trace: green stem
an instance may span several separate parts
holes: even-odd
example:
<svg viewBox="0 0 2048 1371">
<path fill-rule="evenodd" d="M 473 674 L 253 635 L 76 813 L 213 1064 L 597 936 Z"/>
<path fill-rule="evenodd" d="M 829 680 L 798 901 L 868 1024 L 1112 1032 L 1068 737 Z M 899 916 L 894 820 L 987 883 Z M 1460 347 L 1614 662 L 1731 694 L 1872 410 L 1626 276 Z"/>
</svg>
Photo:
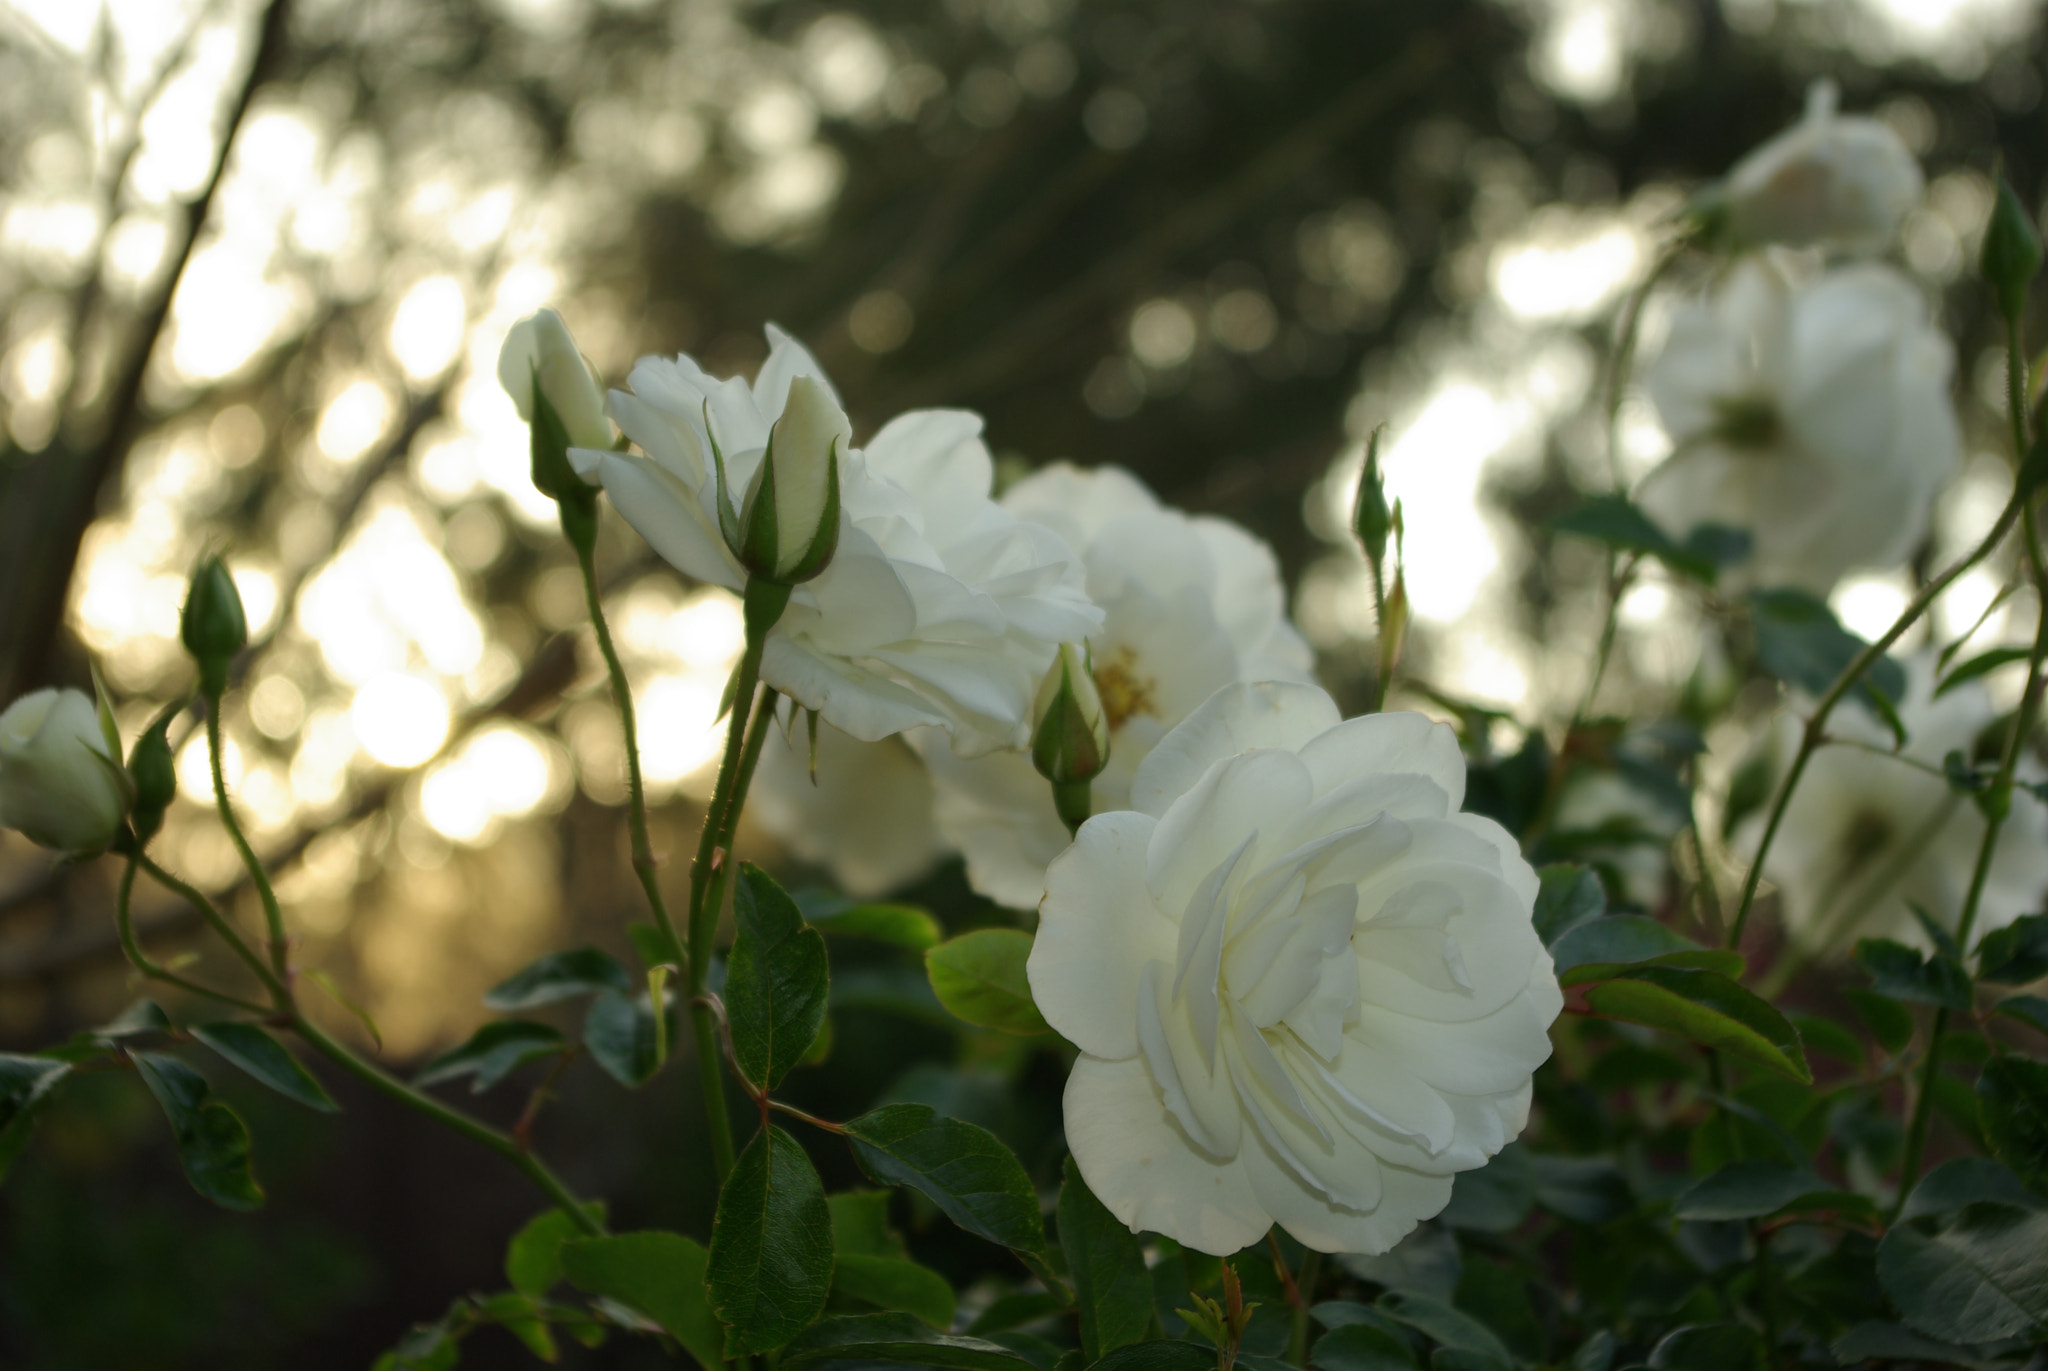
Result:
<svg viewBox="0 0 2048 1371">
<path fill-rule="evenodd" d="M 1310 1323 L 1310 1312 L 1314 1299 L 1315 1288 L 1320 1278 L 1323 1256 L 1321 1252 L 1311 1248 L 1306 1253 L 1296 1281 L 1296 1289 L 1299 1299 L 1292 1313 L 1288 1360 L 1293 1365 L 1305 1367 Z"/>
<path fill-rule="evenodd" d="M 252 947 L 226 916 L 205 894 L 159 865 L 145 853 L 137 853 L 134 862 L 165 888 L 182 897 L 197 910 L 209 925 L 252 970 L 272 996 L 279 1009 L 289 1009 L 293 1000 L 287 982 L 275 972 Z"/>
<path fill-rule="evenodd" d="M 715 885 L 723 892 L 716 868 L 727 864 L 730 858 L 721 845 L 746 748 L 747 728 L 753 710 L 765 633 L 751 633 L 733 679 L 731 720 L 727 739 L 691 872 L 688 936 L 687 989 L 707 1125 L 710 1132 L 716 1176 L 721 1186 L 732 1169 L 735 1153 L 723 1086 L 716 1026 L 705 995 L 718 924 L 719 906 L 709 898 Z"/>
<path fill-rule="evenodd" d="M 1799 748 L 1774 798 L 1761 841 L 1747 873 L 1727 941 L 1729 948 L 1738 946 L 1757 893 L 1764 865 L 1793 795 L 1813 753 L 1826 740 L 1825 724 L 1834 709 L 1876 661 L 1924 614 L 1935 598 L 1959 577 L 1982 560 L 2004 539 L 2026 504 L 2024 498 L 2015 493 L 1983 541 L 1921 589 L 1889 629 L 1855 657 L 1817 703 L 1802 732 Z"/>
<path fill-rule="evenodd" d="M 657 864 L 650 839 L 645 793 L 638 748 L 635 710 L 626 671 L 618 654 L 603 611 L 592 549 L 578 544 L 577 551 L 589 616 L 607 670 L 614 701 L 619 715 L 628 770 L 630 826 L 634 869 L 652 912 L 671 948 L 679 951 L 683 947 L 660 890 Z"/>
<path fill-rule="evenodd" d="M 1381 713 L 1389 690 L 1391 673 L 1385 651 L 1377 651 L 1377 660 L 1367 713 Z M 1375 613 L 1376 648 L 1378 638 L 1384 636 L 1386 619 L 1386 591 L 1383 571 L 1379 563 L 1368 558 L 1368 563 L 1371 574 Z"/>
<path fill-rule="evenodd" d="M 225 783 L 222 758 L 222 736 L 219 695 L 207 698 L 206 728 L 212 784 L 219 815 L 237 850 L 263 905 L 268 933 L 271 965 L 278 981 L 289 985 L 290 977 L 287 940 L 280 906 L 263 865 L 253 850 L 234 814 Z"/>
<path fill-rule="evenodd" d="M 118 888 L 116 908 L 117 933 L 122 947 L 130 962 L 141 975 L 173 985 L 195 994 L 256 1014 L 269 1013 L 269 1007 L 212 988 L 168 970 L 153 961 L 142 947 L 134 931 L 131 913 L 132 890 L 138 870 L 139 856 L 131 856 L 126 865 Z"/>
<path fill-rule="evenodd" d="M 361 1058 L 327 1034 L 300 1013 L 293 1012 L 290 1026 L 306 1043 L 363 1082 L 393 1100 L 445 1126 L 510 1161 L 529 1177 L 588 1236 L 604 1236 L 604 1225 L 592 1216 L 558 1176 L 541 1160 L 512 1137 L 455 1110 Z"/>
<path fill-rule="evenodd" d="M 1622 472 L 1618 436 L 1618 417 L 1632 364 L 1643 310 L 1649 296 L 1690 244 L 1691 236 L 1686 234 L 1664 247 L 1650 271 L 1625 302 L 1606 390 L 1605 407 L 1606 446 L 1613 486 L 1618 493 L 1626 490 L 1626 483 Z"/>
</svg>

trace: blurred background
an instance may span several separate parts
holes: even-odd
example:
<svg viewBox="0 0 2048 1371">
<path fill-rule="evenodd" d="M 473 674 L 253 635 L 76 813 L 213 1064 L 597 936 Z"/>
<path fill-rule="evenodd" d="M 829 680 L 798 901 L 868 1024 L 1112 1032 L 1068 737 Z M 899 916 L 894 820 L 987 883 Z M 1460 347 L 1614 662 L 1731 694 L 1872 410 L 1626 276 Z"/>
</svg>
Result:
<svg viewBox="0 0 2048 1371">
<path fill-rule="evenodd" d="M 1572 714 L 1599 630 L 1602 554 L 1541 526 L 1610 479 L 1602 394 L 1619 310 L 1689 192 L 1798 116 L 1810 81 L 1828 75 L 1924 158 L 1930 188 L 1900 247 L 1954 336 L 1970 465 L 1946 495 L 1923 566 L 1957 552 L 2003 504 L 2002 357 L 1971 273 L 1996 159 L 2035 204 L 2048 140 L 2038 5 L 2018 0 L 305 0 L 0 0 L 0 699 L 103 672 L 128 737 L 190 684 L 176 617 L 195 557 L 225 551 L 259 642 L 229 703 L 227 776 L 287 902 L 299 952 L 377 1024 L 386 1061 L 414 1065 L 476 1026 L 481 991 L 544 950 L 590 942 L 619 951 L 640 908 L 627 859 L 622 754 L 570 557 L 526 472 L 526 433 L 493 375 L 506 326 L 550 302 L 614 385 L 640 353 L 690 351 L 715 372 L 750 372 L 773 319 L 817 351 L 864 434 L 907 406 L 976 408 L 1008 477 L 1053 459 L 1126 465 L 1173 505 L 1237 518 L 1276 546 L 1325 683 L 1356 710 L 1371 671 L 1372 597 L 1343 527 L 1369 431 L 1385 422 L 1387 486 L 1406 508 L 1412 670 L 1438 697 L 1502 712 L 1476 739 L 1505 751 Z M 12 1368 L 357 1367 L 461 1292 L 498 1286 L 503 1237 L 541 1206 L 512 1169 L 337 1082 L 338 1119 L 220 1083 L 250 1120 L 270 1209 L 250 1218 L 213 1211 L 186 1188 L 156 1109 L 133 1080 L 98 1078 L 69 1089 L 0 1191 L 0 1362 Z M 888 1096 L 928 1101 L 999 1129 L 1036 1165 L 1056 1157 L 1059 1060 L 1042 1040 L 1002 1051 L 952 1035 L 911 959 L 874 953 L 840 965 L 832 1069 L 793 1077 L 792 1096 L 831 1117 Z M 686 853 L 708 790 L 719 692 L 741 642 L 733 599 L 685 583 L 615 521 L 599 549 L 611 618 L 636 680 L 659 851 Z M 112 862 L 68 868 L 0 833 L 0 1050 L 29 1050 L 112 1016 L 137 993 L 112 934 Z M 543 1150 L 622 1225 L 708 1228 L 708 1175 L 680 1069 L 633 1094 L 579 1062 L 538 1134 Z M 1712 602 L 1650 574 L 1628 596 L 1604 710 L 1657 714 L 1696 667 Z M 246 906 L 234 853 L 208 814 L 204 741 L 180 724 L 182 794 L 155 852 L 194 882 Z M 1905 574 L 1846 582 L 1834 603 L 1851 628 L 1881 630 L 1913 588 Z M 1000 919 L 945 865 L 906 895 L 955 929 Z M 1620 414 L 1622 474 L 1641 475 L 1670 448 L 1645 400 L 1628 393 Z M 1996 567 L 1963 578 L 1936 608 L 1948 637 L 1978 619 L 2004 577 Z M 197 944 L 188 911 L 152 897 L 137 908 L 160 958 Z M 528 1364 L 511 1339 L 483 1333 L 465 1350 L 470 1365 Z M 473 1103 L 501 1123 L 525 1100 L 509 1085 Z M 643 1365 L 650 1351 L 619 1346 L 577 1364 Z M 1654 350 L 1669 300 L 1645 312 L 1644 350 Z M 777 865 L 772 840 L 749 829 L 741 850 Z M 831 1185 L 854 1181 L 844 1156 L 819 1156 Z M 368 1037 L 336 1002 L 334 1029 Z"/>
</svg>

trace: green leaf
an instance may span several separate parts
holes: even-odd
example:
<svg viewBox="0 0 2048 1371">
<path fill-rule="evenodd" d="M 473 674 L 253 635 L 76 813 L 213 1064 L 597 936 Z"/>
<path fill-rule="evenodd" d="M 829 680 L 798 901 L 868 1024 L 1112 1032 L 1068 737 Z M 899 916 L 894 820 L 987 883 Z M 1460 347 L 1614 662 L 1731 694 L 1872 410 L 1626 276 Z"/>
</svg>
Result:
<svg viewBox="0 0 2048 1371">
<path fill-rule="evenodd" d="M 110 1022 L 87 1031 L 89 1036 L 109 1043 L 118 1042 L 129 1037 L 138 1036 L 167 1031 L 172 1027 L 169 1017 L 155 1002 L 145 998 L 130 1003 Z"/>
<path fill-rule="evenodd" d="M 819 1177 L 802 1148 L 784 1131 L 772 1127 L 758 1132 L 742 1152 L 720 1193 L 710 1250 L 707 1280 L 714 1310 L 727 1327 L 725 1354 L 729 1357 L 773 1350 L 784 1345 L 818 1316 L 830 1293 L 834 1263 L 831 1215 Z"/>
<path fill-rule="evenodd" d="M 955 1313 L 955 1296 L 947 1279 L 929 1268 L 903 1258 L 841 1252 L 835 1258 L 832 1288 L 840 1294 L 863 1300 L 882 1309 L 910 1314 L 941 1332 L 950 1328 Z"/>
<path fill-rule="evenodd" d="M 2002 985 L 2024 985 L 2048 975 L 2048 913 L 2021 916 L 2011 924 L 1987 933 L 1978 943 L 1979 979 Z"/>
<path fill-rule="evenodd" d="M 1885 939 L 1868 938 L 1857 941 L 1854 954 L 1857 962 L 1872 979 L 1877 993 L 1893 1000 L 1933 1005 L 1967 1013 L 1972 1003 L 1972 992 L 1967 972 L 1959 964 L 1939 955 L 1929 958 L 1905 944 Z"/>
<path fill-rule="evenodd" d="M 1980 1201 L 1946 1216 L 1921 1218 L 1892 1226 L 1878 1246 L 1876 1257 L 1877 1273 L 1885 1292 L 1910 1326 L 1933 1337 L 1969 1345 L 2032 1332 L 2048 1321 L 2048 1212 Z"/>
<path fill-rule="evenodd" d="M 1713 971 L 1728 977 L 1739 976 L 1745 967 L 1741 957 L 1733 952 L 1704 949 L 1652 919 L 1632 914 L 1595 919 L 1581 924 L 1561 936 L 1552 947 L 1553 963 L 1563 986 L 1610 978 L 1633 964 L 1688 966 Z"/>
<path fill-rule="evenodd" d="M 801 1060 L 822 1026 L 829 994 L 828 958 L 822 935 L 806 924 L 794 901 L 760 868 L 743 862 L 734 900 L 737 929 L 729 960 L 723 995 L 730 1023 L 734 1055 L 743 1075 L 764 1088 L 773 1088 Z"/>
<path fill-rule="evenodd" d="M 1089 1190 L 1073 1158 L 1067 1158 L 1057 1208 L 1058 1233 L 1079 1308 L 1082 1348 L 1090 1363 L 1121 1346 L 1143 1341 L 1153 1318 L 1152 1280 L 1138 1236 L 1113 1216 Z"/>
<path fill-rule="evenodd" d="M 1996 198 L 1984 232 L 1979 261 L 1980 270 L 2006 322 L 2016 327 L 2022 318 L 2029 287 L 2042 262 L 2043 247 L 2032 217 L 2001 171 L 1997 177 Z"/>
<path fill-rule="evenodd" d="M 1460 1172 L 1455 1175 L 1451 1200 L 1440 1216 L 1442 1222 L 1453 1228 L 1490 1233 L 1506 1233 L 1518 1227 L 1535 1205 L 1536 1182 L 1527 1151 L 1518 1143 L 1510 1143 L 1484 1166 Z"/>
<path fill-rule="evenodd" d="M 785 1349 L 778 1364 L 783 1369 L 816 1362 L 879 1363 L 951 1368 L 961 1371 L 1037 1371 L 1031 1362 L 1012 1350 L 984 1339 L 943 1334 L 905 1314 L 880 1314 L 828 1319 L 808 1329 Z"/>
<path fill-rule="evenodd" d="M 534 1297 L 544 1296 L 563 1276 L 560 1248 L 565 1242 L 579 1237 L 583 1232 L 567 1212 L 555 1207 L 538 1214 L 518 1231 L 508 1243 L 504 1263 L 506 1279 L 515 1291 Z M 600 1201 L 585 1205 L 586 1211 L 601 1222 L 606 1208 Z"/>
<path fill-rule="evenodd" d="M 1066 1304 L 1050 1292 L 1025 1290 L 1000 1296 L 974 1318 L 965 1331 L 971 1335 L 995 1335 L 1060 1315 L 1066 1308 Z"/>
<path fill-rule="evenodd" d="M 503 1012 L 526 1010 L 565 999 L 606 990 L 627 991 L 633 983 L 625 968 L 611 955 L 599 949 L 586 947 L 552 953 L 540 958 L 487 992 L 482 1003 L 488 1008 Z"/>
<path fill-rule="evenodd" d="M 1874 991 L 1858 987 L 1847 987 L 1841 992 L 1856 1014 L 1887 1053 L 1896 1057 L 1912 1038 L 1913 1022 L 1910 1012 L 1897 1002 Z"/>
<path fill-rule="evenodd" d="M 1866 1320 L 1836 1340 L 1831 1349 L 1838 1364 L 1847 1365 L 1867 1360 L 1923 1362 L 1942 1366 L 1971 1364 L 1971 1350 L 1927 1337 L 1901 1325 Z"/>
<path fill-rule="evenodd" d="M 1741 763 L 1731 778 L 1722 818 L 1721 833 L 1724 839 L 1729 838 L 1746 818 L 1761 811 L 1770 798 L 1776 782 L 1774 759 L 1768 747 L 1756 750 Z"/>
<path fill-rule="evenodd" d="M 1484 1325 L 1450 1305 L 1426 1295 L 1411 1291 L 1390 1291 L 1379 1297 L 1374 1307 L 1389 1318 L 1419 1331 L 1445 1348 L 1488 1356 L 1510 1367 L 1515 1359 L 1497 1336 Z"/>
<path fill-rule="evenodd" d="M 1310 1361 L 1321 1371 L 1415 1371 L 1417 1364 L 1408 1346 L 1392 1335 L 1368 1324 L 1354 1324 L 1337 1328 L 1326 1334 L 1313 1345 Z"/>
<path fill-rule="evenodd" d="M 1683 575 L 1712 585 L 1719 569 L 1713 559 L 1681 546 L 1624 496 L 1616 493 L 1591 497 L 1585 503 L 1551 522 L 1551 528 L 1558 532 L 1585 537 L 1618 551 L 1651 555 Z"/>
<path fill-rule="evenodd" d="M 2011 663 L 2028 661 L 2031 649 L 2023 648 L 1998 648 L 1979 654 L 1959 666 L 1938 684 L 1932 698 L 1939 699 L 1953 689 Z"/>
<path fill-rule="evenodd" d="M 1752 1159 L 1733 1162 L 1692 1186 L 1675 1200 L 1672 1213 L 1679 1220 L 1724 1221 L 1757 1218 L 1789 1211 L 1806 1212 L 1829 1211 L 1874 1220 L 1878 1217 L 1874 1204 L 1866 1197 L 1834 1189 L 1807 1168 L 1769 1160 Z"/>
<path fill-rule="evenodd" d="M 660 1039 L 661 1028 L 649 1000 L 608 989 L 599 993 L 588 1008 L 583 1027 L 583 1044 L 603 1070 L 628 1088 L 637 1088 L 657 1074 L 665 1055 Z"/>
<path fill-rule="evenodd" d="M 706 1294 L 707 1250 L 681 1233 L 644 1231 L 601 1237 L 572 1239 L 559 1244 L 561 1265 L 570 1282 L 586 1292 L 618 1301 L 653 1321 L 672 1336 L 708 1371 L 723 1371 L 722 1334 Z"/>
<path fill-rule="evenodd" d="M 338 1108 L 321 1085 L 281 1042 L 260 1026 L 249 1022 L 224 1022 L 191 1025 L 192 1035 L 232 1064 L 270 1088 L 302 1104 L 321 1112 L 334 1112 Z"/>
<path fill-rule="evenodd" d="M 72 1068 L 69 1063 L 42 1057 L 0 1053 L 0 1128 L 5 1128 L 36 1106 Z"/>
<path fill-rule="evenodd" d="M 1594 1225 L 1608 1222 L 1635 1208 L 1635 1198 L 1626 1178 L 1612 1160 L 1602 1157 L 1575 1157 L 1531 1153 L 1530 1160 L 1538 1206 L 1579 1223 Z"/>
<path fill-rule="evenodd" d="M 1986 1064 L 1976 1085 L 1982 1129 L 1993 1153 L 2036 1192 L 2048 1195 L 2048 1064 L 2015 1055 L 2004 1055 Z"/>
<path fill-rule="evenodd" d="M 1095 1364 L 1089 1371 L 1214 1371 L 1218 1364 L 1217 1353 L 1210 1348 L 1190 1342 L 1156 1339 L 1122 1347 Z"/>
<path fill-rule="evenodd" d="M 537 1301 L 519 1291 L 502 1291 L 476 1300 L 476 1317 L 497 1324 L 516 1337 L 539 1359 L 551 1364 L 559 1360 L 559 1347 Z"/>
<path fill-rule="evenodd" d="M 1762 1371 L 1765 1363 L 1765 1347 L 1757 1333 L 1742 1324 L 1726 1322 L 1684 1326 L 1673 1330 L 1658 1342 L 1650 1354 L 1648 1365 L 1658 1371 Z"/>
<path fill-rule="evenodd" d="M 568 1050 L 569 1045 L 557 1029 L 532 1021 L 510 1020 L 485 1023 L 465 1043 L 435 1058 L 415 1077 L 414 1085 L 426 1086 L 473 1074 L 472 1093 L 481 1093 L 505 1079 L 515 1069 L 529 1061 Z"/>
<path fill-rule="evenodd" d="M 1027 1254 L 1044 1254 L 1046 1243 L 1037 1197 L 1022 1166 L 1010 1149 L 987 1130 L 960 1120 L 942 1117 L 926 1105 L 886 1104 L 845 1124 L 845 1131 L 864 1170 L 878 1182 L 911 1186 L 931 1200 L 959 1226 L 976 1235 Z"/>
<path fill-rule="evenodd" d="M 2014 1018 L 2033 1027 L 2044 1034 L 2048 1034 L 2048 998 L 2034 995 L 2014 995 L 2001 1000 L 1995 1006 L 1992 1012 Z"/>
<path fill-rule="evenodd" d="M 1667 1031 L 1810 1084 L 1812 1078 L 1795 1030 L 1778 1011 L 1736 983 L 1714 972 L 1676 967 L 1649 966 L 1632 969 L 1616 979 L 1588 986 L 1582 993 L 1589 1007 L 1600 1015 Z"/>
<path fill-rule="evenodd" d="M 1748 598 L 1759 664 L 1770 676 L 1816 697 L 1825 693 L 1868 644 L 1843 628 L 1824 602 L 1807 593 L 1788 588 L 1753 591 Z M 1850 694 L 1891 721 L 1894 707 L 1905 691 L 1904 669 L 1887 656 L 1876 659 Z"/>
<path fill-rule="evenodd" d="M 1049 1032 L 1049 1027 L 1032 999 L 1025 967 L 1033 945 L 1032 935 L 1009 928 L 984 928 L 944 942 L 926 952 L 925 961 L 934 992 L 945 1007 L 958 1018 L 975 1025 L 1021 1035 Z"/>
<path fill-rule="evenodd" d="M 1863 1047 L 1859 1039 L 1847 1028 L 1834 1020 L 1811 1014 L 1793 1012 L 1786 1016 L 1798 1032 L 1804 1045 L 1810 1050 L 1823 1052 L 1848 1065 L 1860 1066 L 1864 1059 Z"/>
<path fill-rule="evenodd" d="M 1944 1162 L 1930 1171 L 1913 1190 L 1898 1215 L 1901 1221 L 1950 1212 L 1972 1203 L 1988 1201 L 2020 1208 L 2042 1208 L 2045 1202 L 2030 1193 L 2017 1175 L 2000 1163 L 1984 1157 L 1963 1157 Z"/>
<path fill-rule="evenodd" d="M 827 1197 L 833 1230 L 834 1249 L 837 1256 L 856 1255 L 903 1258 L 908 1256 L 901 1239 L 888 1225 L 889 1192 L 862 1190 L 838 1193 Z"/>
<path fill-rule="evenodd" d="M 211 1098 L 211 1089 L 204 1076 L 177 1058 L 154 1053 L 130 1052 L 132 1062 L 168 1117 L 186 1176 L 197 1192 L 223 1207 L 235 1210 L 252 1210 L 263 1204 L 264 1196 L 250 1169 L 250 1137 L 241 1119 L 226 1104 Z"/>
<path fill-rule="evenodd" d="M 921 952 L 938 944 L 943 939 L 943 930 L 937 920 L 923 908 L 899 903 L 858 903 L 842 900 L 823 900 L 809 898 L 798 901 L 809 924 L 824 933 L 869 939 Z"/>
<path fill-rule="evenodd" d="M 1606 911 L 1606 896 L 1597 874 L 1589 868 L 1567 864 L 1552 864 L 1538 870 L 1540 884 L 1533 912 L 1533 925 L 1546 946 L 1554 945 L 1561 935 L 1574 928 L 1599 917 Z"/>
</svg>

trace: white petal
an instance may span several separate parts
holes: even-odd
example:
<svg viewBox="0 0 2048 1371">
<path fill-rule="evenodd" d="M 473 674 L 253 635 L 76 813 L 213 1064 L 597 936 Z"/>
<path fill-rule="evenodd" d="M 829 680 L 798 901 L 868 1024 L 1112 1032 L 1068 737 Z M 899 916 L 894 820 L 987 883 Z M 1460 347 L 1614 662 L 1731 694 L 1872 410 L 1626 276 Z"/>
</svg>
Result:
<svg viewBox="0 0 2048 1371">
<path fill-rule="evenodd" d="M 1339 722 L 1337 707 L 1327 694 L 1314 686 L 1289 683 L 1263 682 L 1225 686 L 1168 733 L 1147 756 L 1132 784 L 1132 807 L 1159 816 L 1176 800 L 1194 787 L 1213 763 L 1253 748 L 1277 748 L 1292 752 Z"/>
<path fill-rule="evenodd" d="M 1234 855 L 1249 836 L 1269 824 L 1282 826 L 1308 802 L 1310 782 L 1305 768 L 1291 752 L 1262 750 L 1233 756 L 1215 765 L 1190 791 L 1182 795 L 1161 817 L 1148 854 L 1147 881 L 1162 909 L 1187 910 L 1198 888 L 1224 858 Z M 1256 869 L 1261 855 L 1258 844 L 1253 844 L 1240 876 Z"/>
<path fill-rule="evenodd" d="M 1461 808 L 1465 789 L 1466 765 L 1453 730 L 1448 725 L 1412 712 L 1370 714 L 1342 722 L 1303 745 L 1299 752 L 1315 780 L 1318 797 L 1377 773 L 1415 774 L 1430 779 L 1447 796 L 1449 811 Z"/>
<path fill-rule="evenodd" d="M 1147 962 L 1173 957 L 1177 926 L 1157 909 L 1143 880 L 1143 857 L 1156 822 L 1148 816 L 1119 812 L 1094 816 L 1082 826 L 1072 846 L 1049 866 L 1037 935 L 1026 967 L 1034 999 L 1049 1024 L 1083 1051 L 1102 1058 L 1126 1059 L 1138 1053 L 1137 1028 L 1140 974 Z"/>
</svg>

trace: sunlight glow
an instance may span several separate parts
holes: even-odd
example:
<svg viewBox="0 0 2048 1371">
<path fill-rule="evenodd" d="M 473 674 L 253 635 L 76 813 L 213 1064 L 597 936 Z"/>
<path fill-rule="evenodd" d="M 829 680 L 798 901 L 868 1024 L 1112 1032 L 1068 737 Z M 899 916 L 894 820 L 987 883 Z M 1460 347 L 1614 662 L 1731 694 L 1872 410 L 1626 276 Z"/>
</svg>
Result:
<svg viewBox="0 0 2048 1371">
<path fill-rule="evenodd" d="M 447 701 L 438 686 L 416 676 L 396 672 L 377 675 L 357 691 L 349 713 L 350 723 L 365 752 L 384 765 L 399 768 L 416 766 L 434 755 L 446 737 L 451 719 Z"/>
<path fill-rule="evenodd" d="M 1498 564 L 1499 553 L 1476 501 L 1482 467 L 1511 437 L 1516 422 L 1511 407 L 1470 381 L 1451 381 L 1440 388 L 1382 457 L 1389 500 L 1400 498 L 1404 511 L 1409 595 L 1416 616 L 1440 622 L 1455 620 L 1471 606 L 1486 578 Z"/>
<path fill-rule="evenodd" d="M 495 835 L 498 819 L 520 816 L 539 808 L 551 793 L 551 769 L 548 754 L 533 734 L 513 726 L 498 726 L 481 731 L 468 741 L 454 757 L 435 768 L 420 784 L 420 813 L 434 829 L 454 841 L 474 845 Z"/>
<path fill-rule="evenodd" d="M 420 381 L 431 380 L 445 370 L 461 351 L 467 319 L 466 300 L 462 287 L 452 276 L 440 275 L 421 280 L 410 289 L 393 314 L 388 340 L 393 354 L 410 378 Z"/>
<path fill-rule="evenodd" d="M 1489 268 L 1495 294 L 1512 313 L 1526 320 L 1585 321 L 1600 312 L 1631 282 L 1643 263 L 1644 251 L 1640 236 L 1625 223 L 1601 215 L 1578 216 L 1566 211 L 1538 211 L 1526 236 L 1496 248 Z"/>
</svg>

